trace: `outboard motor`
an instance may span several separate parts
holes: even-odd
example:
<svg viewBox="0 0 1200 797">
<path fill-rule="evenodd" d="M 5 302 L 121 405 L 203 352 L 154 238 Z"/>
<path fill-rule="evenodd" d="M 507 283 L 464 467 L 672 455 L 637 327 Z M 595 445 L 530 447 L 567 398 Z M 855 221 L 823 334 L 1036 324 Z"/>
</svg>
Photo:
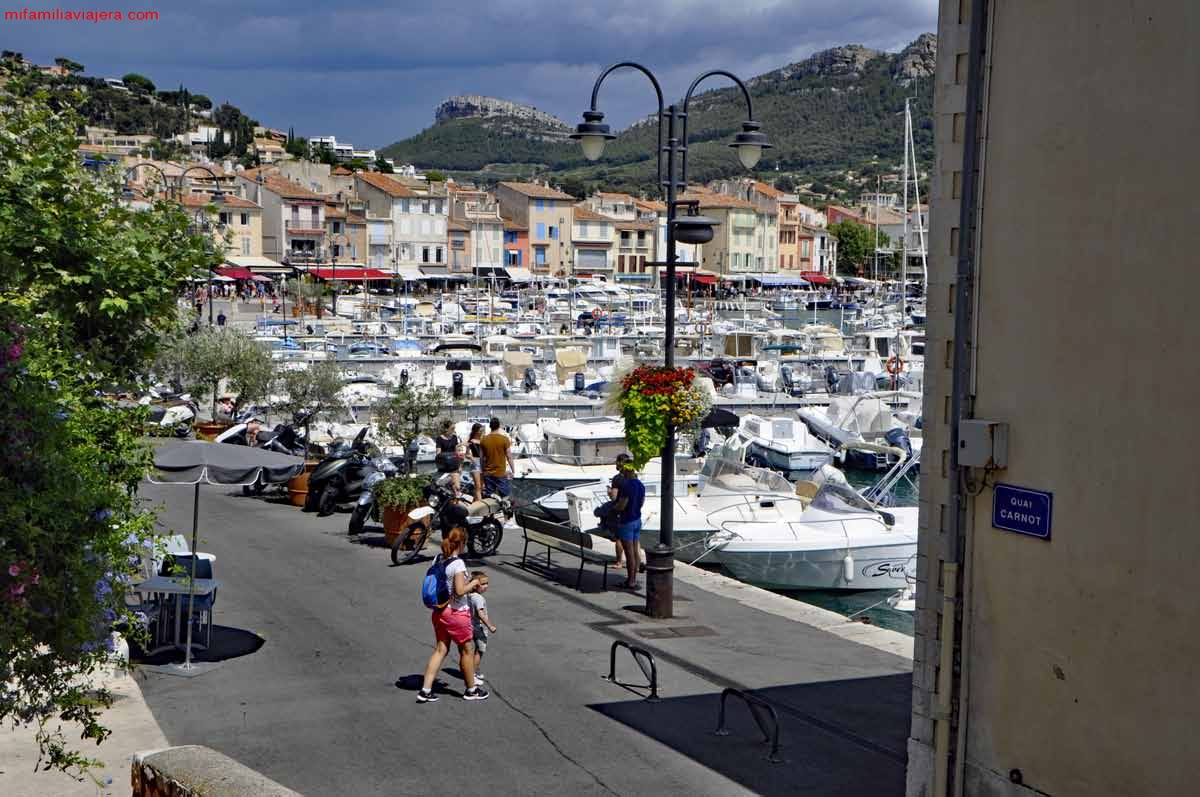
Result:
<svg viewBox="0 0 1200 797">
<path fill-rule="evenodd" d="M 409 379 L 409 373 L 407 369 L 402 369 L 400 373 L 399 386 L 403 387 L 407 386 Z"/>
<path fill-rule="evenodd" d="M 584 374 L 580 372 L 576 372 L 574 375 L 574 390 L 577 394 L 583 392 L 585 388 L 585 379 Z"/>
<path fill-rule="evenodd" d="M 785 364 L 780 367 L 779 373 L 781 382 L 786 392 L 790 394 L 796 392 L 797 386 L 793 378 L 793 374 L 791 366 Z"/>
<path fill-rule="evenodd" d="M 825 377 L 829 394 L 833 394 L 837 392 L 840 380 L 839 376 L 835 368 L 831 365 L 827 365 L 824 370 Z"/>
<path fill-rule="evenodd" d="M 532 368 L 526 368 L 524 374 L 522 382 L 523 388 L 525 392 L 531 392 L 535 390 L 537 386 L 536 374 Z"/>
<path fill-rule="evenodd" d="M 452 396 L 457 399 L 462 397 L 464 389 L 464 378 L 462 372 L 457 371 L 453 373 L 452 380 Z"/>
<path fill-rule="evenodd" d="M 905 452 L 906 458 L 911 459 L 913 453 L 910 439 L 903 428 L 894 428 L 885 433 L 884 438 L 889 445 L 899 448 Z"/>
</svg>

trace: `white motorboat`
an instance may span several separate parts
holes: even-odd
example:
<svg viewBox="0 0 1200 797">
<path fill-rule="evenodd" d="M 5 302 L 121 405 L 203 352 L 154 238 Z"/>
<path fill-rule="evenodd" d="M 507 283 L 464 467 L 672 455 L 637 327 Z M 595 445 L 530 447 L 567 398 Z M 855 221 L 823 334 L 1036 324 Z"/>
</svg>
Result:
<svg viewBox="0 0 1200 797">
<path fill-rule="evenodd" d="M 617 455 L 627 451 L 623 419 L 618 417 L 596 416 L 576 419 L 542 419 L 536 426 L 528 424 L 521 427 L 517 434 L 518 445 L 541 451 L 515 461 L 514 489 L 525 499 L 530 500 L 575 485 L 594 482 L 611 477 Z M 647 464 L 646 473 L 657 479 L 658 463 L 656 459 Z M 540 430 L 542 440 L 535 439 L 535 433 Z"/>
<path fill-rule="evenodd" d="M 921 394 L 902 391 L 882 391 L 848 396 L 836 395 L 831 397 L 828 407 L 811 406 L 798 409 L 797 414 L 813 434 L 838 449 L 836 457 L 847 467 L 862 470 L 882 471 L 892 467 L 897 461 L 893 455 L 846 445 L 857 442 L 886 443 L 903 448 L 907 442 L 913 452 L 919 451 L 921 444 L 920 431 L 900 418 L 897 412 L 915 421 L 919 417 Z M 916 406 L 916 414 L 903 412 L 912 406 Z"/>
<path fill-rule="evenodd" d="M 906 567 L 917 552 L 917 507 L 880 508 L 843 482 L 831 479 L 818 486 L 811 482 L 800 482 L 792 495 L 743 491 L 739 500 L 707 514 L 706 523 L 716 529 L 707 539 L 708 561 L 716 561 L 741 581 L 772 589 L 815 589 L 838 590 L 899 589 L 907 586 Z M 751 469 L 736 470 L 736 462 L 721 455 L 715 459 L 710 484 L 720 484 L 748 476 Z M 898 457 L 902 468 L 904 452 L 896 450 Z"/>
<path fill-rule="evenodd" d="M 737 432 L 747 443 L 746 461 L 750 464 L 768 467 L 785 472 L 790 477 L 803 478 L 833 459 L 834 451 L 832 447 L 812 434 L 801 421 L 788 417 L 766 417 L 750 414 L 742 417 Z"/>
</svg>

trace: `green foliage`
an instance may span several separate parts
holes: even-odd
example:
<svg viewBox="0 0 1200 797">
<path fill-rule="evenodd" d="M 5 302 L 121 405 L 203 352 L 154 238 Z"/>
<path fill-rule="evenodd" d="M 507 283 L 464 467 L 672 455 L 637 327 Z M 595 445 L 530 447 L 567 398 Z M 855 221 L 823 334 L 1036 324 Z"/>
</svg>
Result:
<svg viewBox="0 0 1200 797">
<path fill-rule="evenodd" d="M 96 175 L 85 170 L 77 156 L 75 133 L 82 119 L 21 75 L 7 82 L 9 94 L 0 110 L 0 283 L 0 481 L 0 665 L 0 722 L 37 724 L 42 766 L 77 773 L 92 763 L 68 746 L 61 724 L 72 725 L 83 740 L 100 742 L 110 733 L 100 723 L 100 711 L 112 702 L 108 693 L 93 694 L 92 672 L 106 660 L 110 628 L 130 623 L 123 596 L 136 571 L 134 554 L 152 544 L 154 520 L 136 498 L 136 487 L 147 473 L 150 455 L 140 436 L 146 411 L 111 404 L 99 393 L 102 384 L 126 380 L 142 371 L 161 333 L 171 327 L 177 289 L 203 255 L 203 240 L 187 233 L 187 216 L 164 202 L 140 213 L 121 206 L 118 175 Z"/>
<path fill-rule="evenodd" d="M 374 164 L 374 167 L 377 172 L 388 174 L 394 173 L 394 169 L 387 161 L 382 158 L 377 158 Z"/>
<path fill-rule="evenodd" d="M 200 394 L 211 391 L 215 402 L 220 380 L 225 379 L 228 392 L 237 394 L 234 403 L 235 410 L 266 398 L 275 376 L 273 363 L 269 351 L 243 334 L 227 327 L 205 327 L 194 334 L 175 334 L 166 342 L 158 358 L 160 374 L 168 374 L 182 383 L 188 391 Z"/>
<path fill-rule="evenodd" d="M 446 175 L 442 172 L 436 169 L 433 169 L 425 172 L 426 179 L 431 183 L 436 182 L 446 182 Z"/>
<path fill-rule="evenodd" d="M 872 228 L 849 221 L 843 221 L 829 225 L 828 230 L 838 240 L 838 261 L 839 271 L 851 275 L 861 272 L 874 257 L 876 238 L 876 231 Z M 878 242 L 880 249 L 890 244 L 890 237 L 882 231 L 878 231 Z"/>
<path fill-rule="evenodd" d="M 65 57 L 56 57 L 54 60 L 55 64 L 71 73 L 80 73 L 84 71 L 85 67 L 81 64 Z"/>
<path fill-rule="evenodd" d="M 875 158 L 898 167 L 903 157 L 903 111 L 905 97 L 911 97 L 918 161 L 931 166 L 933 153 L 933 79 L 897 80 L 893 74 L 899 55 L 883 55 L 868 62 L 860 75 L 838 75 L 805 68 L 776 71 L 756 78 L 751 87 L 755 113 L 774 147 L 766 152 L 758 170 L 779 169 L 796 175 L 803 182 L 860 169 Z M 463 171 L 465 178 L 485 182 L 505 164 L 541 164 L 541 175 L 602 184 L 608 189 L 658 196 L 655 173 L 657 124 L 638 124 L 622 132 L 608 144 L 600 164 L 587 163 L 576 143 L 525 120 L 513 118 L 455 118 L 438 123 L 416 135 L 384 148 L 380 153 L 421 167 Z M 697 182 L 746 174 L 734 154 L 725 146 L 739 130 L 746 110 L 739 90 L 723 88 L 694 96 L 689 111 L 689 180 Z"/>
<path fill-rule="evenodd" d="M 289 139 L 285 146 L 285 151 L 297 158 L 307 158 L 310 156 L 308 143 L 306 139 L 289 134 Z"/>
<path fill-rule="evenodd" d="M 305 426 L 307 432 L 312 420 L 319 418 L 338 406 L 338 393 L 342 387 L 340 372 L 335 362 L 331 360 L 310 362 L 307 368 L 296 370 L 286 369 L 278 373 L 276 386 L 279 397 L 274 407 L 294 418 L 302 413 L 309 413 Z M 307 437 L 306 433 L 306 458 L 307 454 Z"/>
<path fill-rule="evenodd" d="M 376 405 L 374 411 L 380 435 L 395 446 L 421 434 L 436 435 L 435 425 L 431 423 L 452 402 L 449 393 L 443 389 L 410 385 L 402 388 L 394 395 Z"/>
<path fill-rule="evenodd" d="M 201 94 L 194 94 L 190 96 L 190 104 L 195 108 L 202 110 L 211 110 L 213 107 L 213 103 L 211 99 L 205 95 Z"/>
<path fill-rule="evenodd" d="M 418 506 L 423 502 L 424 498 L 423 490 L 431 481 L 429 477 L 421 475 L 411 475 L 386 479 L 378 484 L 372 491 L 380 508 L 397 507 L 401 508 Z"/>
<path fill-rule="evenodd" d="M 127 88 L 134 92 L 145 94 L 153 94 L 155 91 L 155 86 L 152 81 L 144 76 L 137 73 L 129 73 L 123 76 L 122 81 Z"/>
</svg>

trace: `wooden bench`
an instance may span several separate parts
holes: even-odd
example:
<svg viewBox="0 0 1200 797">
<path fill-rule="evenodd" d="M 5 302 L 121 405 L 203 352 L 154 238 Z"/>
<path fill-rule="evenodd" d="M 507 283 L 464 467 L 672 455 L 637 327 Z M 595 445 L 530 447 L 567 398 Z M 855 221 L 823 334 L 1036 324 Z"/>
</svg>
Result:
<svg viewBox="0 0 1200 797">
<path fill-rule="evenodd" d="M 607 569 L 609 565 L 617 563 L 615 553 L 606 553 L 592 549 L 592 536 L 564 524 L 518 512 L 517 521 L 522 527 L 525 543 L 521 563 L 522 568 L 530 569 L 534 566 L 532 560 L 528 560 L 528 548 L 530 543 L 546 547 L 546 560 L 545 567 L 548 571 L 552 566 L 551 551 L 556 550 L 580 558 L 580 563 L 575 588 L 580 589 L 584 566 L 587 562 L 603 565 L 603 588 L 607 591 Z"/>
</svg>

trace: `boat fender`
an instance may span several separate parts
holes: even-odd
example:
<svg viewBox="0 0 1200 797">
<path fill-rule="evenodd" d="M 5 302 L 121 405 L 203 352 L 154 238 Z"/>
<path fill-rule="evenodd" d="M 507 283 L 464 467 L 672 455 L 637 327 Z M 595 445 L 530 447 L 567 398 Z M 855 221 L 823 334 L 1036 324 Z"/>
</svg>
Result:
<svg viewBox="0 0 1200 797">
<path fill-rule="evenodd" d="M 854 578 L 854 570 L 855 564 L 852 555 L 848 552 L 843 559 L 843 574 L 845 582 L 852 582 Z"/>
</svg>

